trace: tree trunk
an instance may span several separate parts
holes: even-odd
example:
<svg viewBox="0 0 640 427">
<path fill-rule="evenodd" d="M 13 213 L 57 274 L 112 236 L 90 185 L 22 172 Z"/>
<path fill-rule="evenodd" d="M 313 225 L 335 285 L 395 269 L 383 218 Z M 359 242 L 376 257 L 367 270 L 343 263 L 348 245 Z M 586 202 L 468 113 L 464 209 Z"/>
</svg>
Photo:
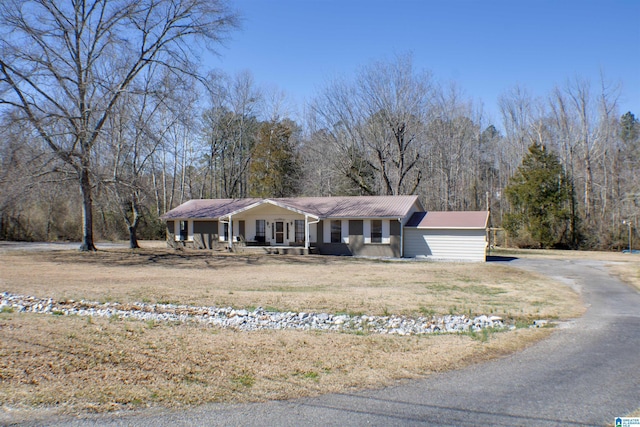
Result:
<svg viewBox="0 0 640 427">
<path fill-rule="evenodd" d="M 141 218 L 139 209 L 138 200 L 138 196 L 135 191 L 131 196 L 131 205 L 132 211 L 133 221 L 129 222 L 127 215 L 123 211 L 129 232 L 130 249 L 134 249 L 139 248 L 137 237 L 137 228 L 139 224 Z"/>
<path fill-rule="evenodd" d="M 83 167 L 80 172 L 80 186 L 82 197 L 83 229 L 83 240 L 79 250 L 82 251 L 95 251 L 97 250 L 94 244 L 93 237 L 93 227 L 92 204 L 92 189 L 89 174 L 89 168 Z"/>
<path fill-rule="evenodd" d="M 137 240 L 137 225 L 128 226 L 129 234 L 130 249 L 135 249 L 140 247 Z"/>
</svg>

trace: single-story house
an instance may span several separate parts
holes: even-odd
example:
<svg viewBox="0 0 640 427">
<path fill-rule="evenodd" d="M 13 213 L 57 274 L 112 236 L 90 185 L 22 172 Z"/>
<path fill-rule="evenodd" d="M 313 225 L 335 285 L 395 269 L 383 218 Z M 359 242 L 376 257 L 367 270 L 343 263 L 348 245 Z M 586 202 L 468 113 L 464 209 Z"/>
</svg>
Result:
<svg viewBox="0 0 640 427">
<path fill-rule="evenodd" d="M 356 196 L 350 197 L 249 198 L 239 199 L 205 199 L 188 201 L 163 215 L 162 219 L 166 221 L 168 244 L 173 247 L 179 246 L 206 249 L 225 248 L 231 250 L 246 246 L 260 246 L 270 248 L 298 248 L 306 253 L 310 250 L 322 254 L 392 257 L 419 256 L 442 258 L 441 243 L 430 244 L 426 239 L 421 244 L 417 236 L 420 232 L 430 236 L 440 235 L 436 232 L 449 230 L 454 240 L 464 246 L 468 244 L 459 240 L 466 235 L 475 240 L 473 246 L 477 252 L 474 256 L 465 255 L 462 259 L 484 260 L 486 238 L 480 257 L 479 242 L 475 241 L 479 232 L 475 222 L 467 224 L 467 219 L 474 220 L 482 215 L 476 213 L 460 212 L 425 213 L 417 196 Z M 437 223 L 446 227 L 434 228 L 423 220 L 433 214 L 441 214 L 442 219 L 453 213 L 456 219 L 450 223 L 443 219 Z M 411 242 L 408 248 L 404 237 L 408 231 L 411 235 Z M 485 224 L 486 229 L 488 213 L 484 212 Z M 466 246 L 462 252 L 467 253 Z"/>
</svg>

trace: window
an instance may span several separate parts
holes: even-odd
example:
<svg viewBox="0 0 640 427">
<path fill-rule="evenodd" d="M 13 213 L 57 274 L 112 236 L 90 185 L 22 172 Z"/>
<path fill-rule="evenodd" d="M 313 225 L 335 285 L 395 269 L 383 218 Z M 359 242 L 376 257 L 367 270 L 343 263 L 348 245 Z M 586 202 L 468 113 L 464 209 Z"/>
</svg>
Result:
<svg viewBox="0 0 640 427">
<path fill-rule="evenodd" d="M 303 220 L 295 220 L 295 242 L 300 243 L 304 243 L 305 237 L 305 221 Z"/>
<path fill-rule="evenodd" d="M 179 239 L 180 241 L 184 241 L 188 240 L 188 221 L 180 221 L 179 228 Z"/>
<path fill-rule="evenodd" d="M 266 229 L 265 220 L 256 220 L 256 233 L 255 240 L 258 242 L 264 243 L 266 238 Z"/>
<path fill-rule="evenodd" d="M 371 223 L 371 243 L 382 243 L 382 220 L 372 220 Z"/>
<path fill-rule="evenodd" d="M 223 227 L 224 241 L 228 241 L 229 239 L 229 223 L 223 223 Z"/>
<path fill-rule="evenodd" d="M 342 221 L 340 220 L 331 220 L 331 243 L 341 243 L 342 237 Z"/>
<path fill-rule="evenodd" d="M 176 220 L 174 223 L 174 229 L 175 241 L 193 241 L 194 237 L 194 222 L 187 220 Z"/>
</svg>

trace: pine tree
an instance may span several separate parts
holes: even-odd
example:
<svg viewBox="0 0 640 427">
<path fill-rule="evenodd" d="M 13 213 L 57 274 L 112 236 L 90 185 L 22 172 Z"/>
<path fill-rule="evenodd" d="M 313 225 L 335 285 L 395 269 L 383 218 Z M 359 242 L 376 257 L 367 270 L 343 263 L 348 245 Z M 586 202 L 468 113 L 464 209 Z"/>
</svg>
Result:
<svg viewBox="0 0 640 427">
<path fill-rule="evenodd" d="M 516 173 L 504 191 L 511 206 L 511 211 L 505 215 L 504 226 L 512 236 L 528 237 L 538 246 L 542 248 L 570 246 L 574 246 L 576 238 L 571 216 L 573 199 L 573 192 L 564 170 L 557 156 L 545 150 L 544 146 L 536 144 L 529 147 L 529 152 L 524 158 Z"/>
<path fill-rule="evenodd" d="M 298 158 L 293 145 L 292 139 L 294 123 L 286 121 L 278 122 L 272 121 L 262 123 L 258 135 L 258 140 L 253 148 L 249 179 L 250 195 L 254 197 L 287 197 L 294 196 L 298 193 L 300 169 Z"/>
</svg>

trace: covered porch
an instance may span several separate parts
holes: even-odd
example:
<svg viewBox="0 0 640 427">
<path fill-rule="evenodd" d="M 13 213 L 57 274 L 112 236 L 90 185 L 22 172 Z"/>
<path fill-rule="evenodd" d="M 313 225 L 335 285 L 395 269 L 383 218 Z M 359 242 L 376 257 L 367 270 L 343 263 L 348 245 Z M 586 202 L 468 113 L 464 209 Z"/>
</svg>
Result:
<svg viewBox="0 0 640 427">
<path fill-rule="evenodd" d="M 227 244 L 227 248 L 232 251 L 246 251 L 250 248 L 254 248 L 258 251 L 269 253 L 299 253 L 302 248 L 304 253 L 308 253 L 312 243 L 317 240 L 316 225 L 320 221 L 317 216 L 271 200 L 262 200 L 246 207 L 239 209 L 219 218 L 219 240 Z"/>
</svg>

